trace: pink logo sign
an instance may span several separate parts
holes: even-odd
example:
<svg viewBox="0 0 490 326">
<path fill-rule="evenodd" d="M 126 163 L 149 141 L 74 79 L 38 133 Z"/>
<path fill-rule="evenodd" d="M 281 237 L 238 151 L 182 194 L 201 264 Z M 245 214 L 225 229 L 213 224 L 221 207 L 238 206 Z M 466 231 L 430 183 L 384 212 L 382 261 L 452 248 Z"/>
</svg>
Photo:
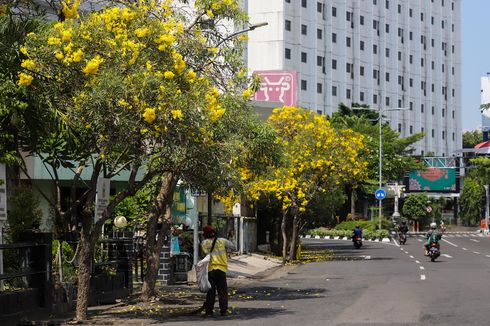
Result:
<svg viewBox="0 0 490 326">
<path fill-rule="evenodd" d="M 295 71 L 256 71 L 253 73 L 261 76 L 261 87 L 254 95 L 254 100 L 259 101 L 276 102 L 280 102 L 288 106 L 295 106 L 297 99 L 297 76 Z"/>
</svg>

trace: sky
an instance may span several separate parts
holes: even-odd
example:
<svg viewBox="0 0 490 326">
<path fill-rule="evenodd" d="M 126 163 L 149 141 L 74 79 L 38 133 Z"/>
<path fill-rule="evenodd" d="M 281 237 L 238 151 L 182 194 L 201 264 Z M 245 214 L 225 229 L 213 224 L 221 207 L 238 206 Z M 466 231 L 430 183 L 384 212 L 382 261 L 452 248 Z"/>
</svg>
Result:
<svg viewBox="0 0 490 326">
<path fill-rule="evenodd" d="M 481 115 L 479 110 L 480 104 L 480 78 L 490 72 L 490 24 L 488 23 L 490 11 L 490 0 L 462 0 L 462 26 L 461 28 L 462 38 L 462 123 L 463 131 L 479 129 L 481 126 Z"/>
</svg>

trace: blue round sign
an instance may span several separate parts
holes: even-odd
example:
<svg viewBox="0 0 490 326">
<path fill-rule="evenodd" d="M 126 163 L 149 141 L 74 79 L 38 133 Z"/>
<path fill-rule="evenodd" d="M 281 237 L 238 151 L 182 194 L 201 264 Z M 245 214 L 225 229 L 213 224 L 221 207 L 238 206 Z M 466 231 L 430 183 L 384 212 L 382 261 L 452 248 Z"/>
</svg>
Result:
<svg viewBox="0 0 490 326">
<path fill-rule="evenodd" d="M 377 191 L 376 189 L 375 195 L 376 199 L 381 200 L 385 198 L 386 198 L 386 192 L 382 189 L 378 189 Z"/>
</svg>

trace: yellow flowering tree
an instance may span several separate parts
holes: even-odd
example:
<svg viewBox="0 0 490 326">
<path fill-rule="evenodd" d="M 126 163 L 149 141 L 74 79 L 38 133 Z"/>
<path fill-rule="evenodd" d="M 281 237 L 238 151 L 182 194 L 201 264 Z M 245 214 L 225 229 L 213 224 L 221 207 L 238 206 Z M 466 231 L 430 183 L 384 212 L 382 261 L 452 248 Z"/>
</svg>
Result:
<svg viewBox="0 0 490 326">
<path fill-rule="evenodd" d="M 362 178 L 365 172 L 366 162 L 358 155 L 364 147 L 363 136 L 348 129 L 337 130 L 332 127 L 326 117 L 315 114 L 309 110 L 292 107 L 285 107 L 274 110 L 268 121 L 277 132 L 279 142 L 282 146 L 282 163 L 259 176 L 246 172 L 243 178 L 251 180 L 247 189 L 250 196 L 257 198 L 263 193 L 273 194 L 282 204 L 282 216 L 281 231 L 283 239 L 283 261 L 286 262 L 288 242 L 286 226 L 288 217 L 292 219 L 292 225 L 290 247 L 290 259 L 294 259 L 299 223 L 311 200 L 320 194 L 324 194 L 338 189 L 353 180 Z"/>
<path fill-rule="evenodd" d="M 198 174 L 224 173 L 237 150 L 225 150 L 239 144 L 244 148 L 246 143 L 233 127 L 234 118 L 247 116 L 247 99 L 242 96 L 243 90 L 248 82 L 244 74 L 237 74 L 241 67 L 239 40 L 228 39 L 226 26 L 244 24 L 246 19 L 235 0 L 196 1 L 193 7 L 186 1 L 128 1 L 126 5 L 112 7 L 80 17 L 77 10 L 80 1 L 66 1 L 62 9 L 65 20 L 38 34 L 30 34 L 21 50 L 24 56 L 18 78 L 18 84 L 43 102 L 45 107 L 53 109 L 66 124 L 74 137 L 63 153 L 63 160 L 76 160 L 78 174 L 92 161 L 93 170 L 88 189 L 74 205 L 83 207 L 80 247 L 80 260 L 76 319 L 81 320 L 86 318 L 91 258 L 102 227 L 118 203 L 137 191 L 158 174 L 161 184 L 148 223 L 148 268 L 144 288 L 147 297 L 153 294 L 163 236 L 156 239 L 157 219 L 163 214 L 164 222 L 159 234 L 167 233 L 173 191 L 179 178 L 199 184 L 207 181 Z M 128 168 L 130 175 L 126 189 L 116 194 L 97 221 L 92 223 L 97 179 L 101 176 L 111 177 Z M 144 177 L 136 183 L 136 175 L 143 168 Z M 210 29 L 209 22 L 212 17 L 215 26 Z M 212 170 L 206 170 L 206 164 L 212 165 Z"/>
</svg>

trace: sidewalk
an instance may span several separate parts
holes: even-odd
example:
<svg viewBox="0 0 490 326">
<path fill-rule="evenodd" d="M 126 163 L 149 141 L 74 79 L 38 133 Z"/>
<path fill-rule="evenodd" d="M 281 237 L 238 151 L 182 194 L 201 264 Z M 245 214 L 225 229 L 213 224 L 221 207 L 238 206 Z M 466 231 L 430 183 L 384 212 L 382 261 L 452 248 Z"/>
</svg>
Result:
<svg viewBox="0 0 490 326">
<path fill-rule="evenodd" d="M 176 284 L 160 287 L 158 296 L 151 302 L 139 302 L 138 296 L 141 287 L 135 284 L 135 290 L 132 297 L 112 305 L 89 307 L 89 320 L 83 324 L 87 325 L 140 325 L 168 321 L 173 318 L 185 316 L 193 321 L 201 318 L 197 311 L 202 305 L 206 295 L 199 292 L 195 284 Z M 229 258 L 228 280 L 230 309 L 234 307 L 233 300 L 241 300 L 240 287 L 246 286 L 252 282 L 280 277 L 293 267 L 283 267 L 278 259 L 256 254 L 244 254 L 235 256 Z M 57 319 L 54 324 L 68 325 L 73 323 L 69 319 Z"/>
</svg>

